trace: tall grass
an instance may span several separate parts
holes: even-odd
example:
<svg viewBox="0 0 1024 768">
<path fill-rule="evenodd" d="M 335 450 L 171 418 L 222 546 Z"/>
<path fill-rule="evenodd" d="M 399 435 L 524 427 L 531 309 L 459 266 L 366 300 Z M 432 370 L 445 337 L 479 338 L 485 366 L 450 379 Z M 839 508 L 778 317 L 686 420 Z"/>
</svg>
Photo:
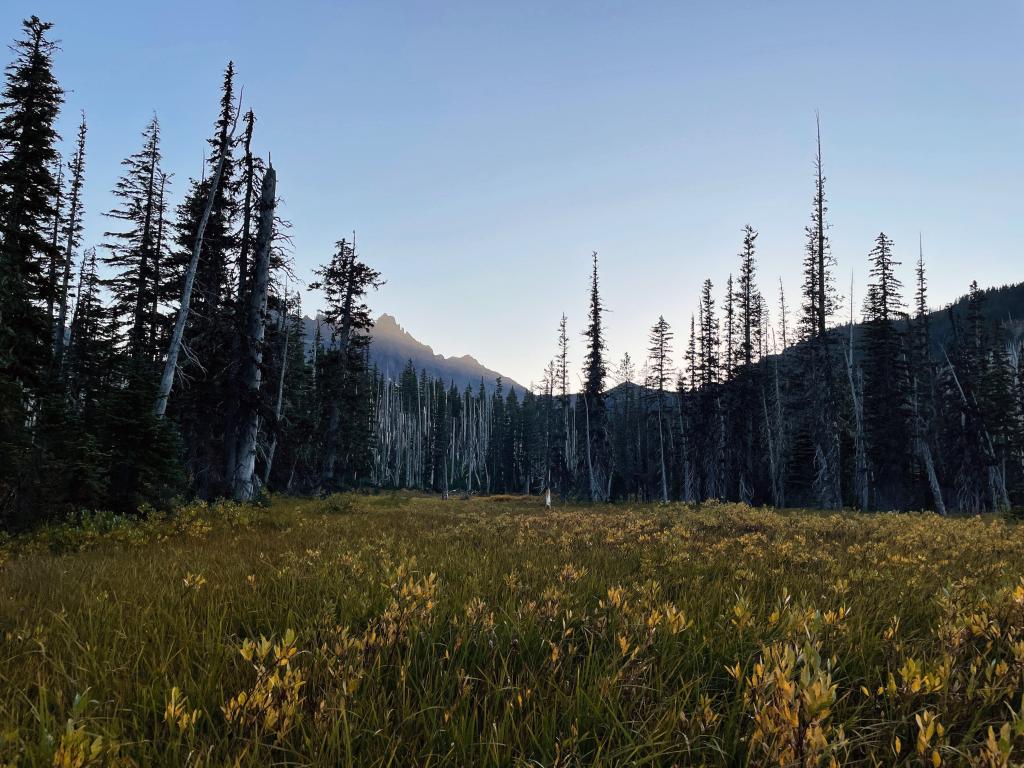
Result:
<svg viewBox="0 0 1024 768">
<path fill-rule="evenodd" d="M 303 501 L 275 498 L 268 507 L 191 505 L 174 518 L 151 517 L 142 522 L 97 516 L 5 543 L 0 551 L 0 763 L 39 765 L 329 765 L 362 766 L 449 765 L 1010 765 L 1024 757 L 1024 527 L 994 519 L 941 519 L 931 515 L 847 515 L 756 510 L 737 505 L 566 507 L 548 511 L 534 499 L 453 501 L 396 494 Z"/>
</svg>

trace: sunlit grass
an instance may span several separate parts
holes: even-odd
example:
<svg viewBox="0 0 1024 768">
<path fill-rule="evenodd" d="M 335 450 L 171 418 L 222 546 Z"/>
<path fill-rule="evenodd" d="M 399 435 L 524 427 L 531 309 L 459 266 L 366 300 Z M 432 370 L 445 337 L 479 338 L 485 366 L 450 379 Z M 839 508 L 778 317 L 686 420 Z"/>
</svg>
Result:
<svg viewBox="0 0 1024 768">
<path fill-rule="evenodd" d="M 1024 527 L 992 519 L 944 520 L 931 515 L 842 515 L 754 510 L 737 505 L 565 507 L 548 512 L 537 499 L 449 500 L 397 494 L 308 501 L 274 499 L 268 508 L 191 505 L 176 517 L 135 522 L 96 516 L 77 526 L 57 526 L 0 549 L 0 760 L 13 764 L 86 765 L 713 765 L 1008 765 L 1024 756 Z"/>
</svg>

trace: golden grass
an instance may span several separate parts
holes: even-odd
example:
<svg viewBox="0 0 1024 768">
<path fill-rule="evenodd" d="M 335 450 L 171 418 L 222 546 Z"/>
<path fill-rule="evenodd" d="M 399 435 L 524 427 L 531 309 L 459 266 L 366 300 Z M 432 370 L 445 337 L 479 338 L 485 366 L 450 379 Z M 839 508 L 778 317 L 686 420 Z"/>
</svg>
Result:
<svg viewBox="0 0 1024 768">
<path fill-rule="evenodd" d="M 455 500 L 394 494 L 307 501 L 275 498 L 268 507 L 189 505 L 176 516 L 136 522 L 97 516 L 5 543 L 0 551 L 0 764 L 76 766 L 107 765 L 502 765 L 1011 765 L 1024 758 L 1024 527 L 994 519 L 941 519 L 931 515 L 844 515 L 756 510 L 737 505 L 573 506 L 547 511 L 536 499 Z"/>
</svg>

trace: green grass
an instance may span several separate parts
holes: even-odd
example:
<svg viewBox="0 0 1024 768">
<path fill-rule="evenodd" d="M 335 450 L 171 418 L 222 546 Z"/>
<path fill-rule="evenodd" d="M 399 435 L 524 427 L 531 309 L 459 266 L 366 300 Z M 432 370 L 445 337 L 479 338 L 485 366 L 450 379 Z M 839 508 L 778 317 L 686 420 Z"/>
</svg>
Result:
<svg viewBox="0 0 1024 768">
<path fill-rule="evenodd" d="M 537 499 L 501 498 L 445 501 L 402 493 L 312 500 L 273 499 L 268 507 L 190 505 L 175 517 L 134 521 L 98 516 L 4 543 L 0 560 L 0 763 L 35 765 L 516 765 L 934 765 L 1007 765 L 1024 757 L 1024 585 L 1024 527 L 994 519 L 941 519 L 931 515 L 842 515 L 754 510 L 737 505 L 567 506 L 548 512 Z"/>
</svg>

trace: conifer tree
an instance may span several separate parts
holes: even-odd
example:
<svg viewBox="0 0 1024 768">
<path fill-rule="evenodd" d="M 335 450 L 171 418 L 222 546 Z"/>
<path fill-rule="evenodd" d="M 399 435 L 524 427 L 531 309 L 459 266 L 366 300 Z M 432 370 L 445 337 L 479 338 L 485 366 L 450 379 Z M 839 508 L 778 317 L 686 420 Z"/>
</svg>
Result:
<svg viewBox="0 0 1024 768">
<path fill-rule="evenodd" d="M 59 371 L 62 363 L 65 344 L 70 276 L 76 252 L 81 242 L 83 209 L 82 196 L 84 182 L 86 123 L 84 113 L 77 134 L 75 153 L 68 166 L 71 178 L 69 193 L 68 212 L 65 227 L 65 235 L 60 267 L 61 272 L 59 285 L 55 286 L 57 313 L 53 332 L 54 336 L 54 368 Z"/>
<path fill-rule="evenodd" d="M 735 297 L 738 309 L 738 323 L 740 330 L 739 355 L 742 366 L 750 366 L 756 359 L 757 343 L 760 332 L 760 296 L 756 283 L 755 242 L 758 234 L 749 224 L 744 227 L 743 245 L 740 254 L 740 266 Z"/>
<path fill-rule="evenodd" d="M 56 256 L 52 235 L 58 185 L 53 173 L 57 157 L 55 124 L 64 96 L 53 74 L 53 58 L 58 46 L 46 37 L 52 26 L 34 16 L 23 22 L 23 36 L 13 45 L 14 61 L 7 67 L 0 99 L 0 516 L 27 512 L 27 488 L 31 480 L 30 437 L 27 426 L 30 413 L 38 406 L 43 375 L 50 358 L 52 330 L 47 308 L 53 297 L 53 285 L 47 281 L 47 266 Z"/>
<path fill-rule="evenodd" d="M 695 390 L 699 386 L 698 369 L 699 362 L 697 350 L 697 340 L 695 319 L 692 313 L 691 316 L 687 350 L 684 356 L 684 367 L 685 377 L 680 378 L 681 383 L 685 381 L 686 388 L 691 391 Z"/>
<path fill-rule="evenodd" d="M 910 362 L 912 425 L 916 451 L 922 465 L 931 496 L 931 504 L 939 514 L 945 514 L 946 509 L 941 484 L 938 477 L 936 451 L 937 447 L 937 422 L 935 416 L 936 380 L 931 355 L 931 333 L 927 295 L 927 283 L 923 253 L 923 247 L 919 237 L 919 253 L 915 271 L 916 283 L 914 299 L 914 313 L 910 329 Z"/>
<path fill-rule="evenodd" d="M 773 352 L 780 353 L 786 350 L 789 346 L 788 327 L 788 312 L 782 279 L 780 276 L 779 281 L 779 341 L 781 345 L 778 349 L 774 349 Z"/>
<path fill-rule="evenodd" d="M 817 136 L 817 149 L 814 162 L 815 176 L 811 223 L 805 230 L 806 237 L 803 280 L 798 328 L 800 341 L 794 386 L 789 390 L 793 407 L 785 409 L 794 415 L 793 438 L 790 444 L 790 480 L 802 492 L 794 495 L 805 503 L 824 508 L 837 508 L 842 504 L 840 453 L 841 442 L 840 415 L 842 404 L 837 388 L 828 324 L 838 304 L 832 273 L 834 265 L 828 235 L 827 204 L 819 122 Z"/>
<path fill-rule="evenodd" d="M 715 304 L 712 291 L 713 285 L 711 279 L 705 279 L 702 288 L 699 310 L 699 347 L 697 367 L 697 375 L 700 387 L 709 387 L 718 382 L 720 366 L 719 361 L 719 326 L 715 311 Z"/>
<path fill-rule="evenodd" d="M 50 239 L 49 261 L 45 282 L 48 289 L 46 293 L 46 313 L 53 327 L 56 323 L 55 304 L 57 296 L 56 286 L 60 283 L 59 274 L 61 270 L 60 259 L 61 252 L 59 247 L 62 228 L 65 224 L 66 188 L 67 184 L 64 175 L 64 165 L 62 157 L 58 151 L 55 162 L 56 178 Z"/>
<path fill-rule="evenodd" d="M 157 202 L 157 218 L 156 245 L 153 255 L 153 280 L 156 290 L 152 292 L 149 313 L 148 348 L 153 351 L 153 358 L 159 360 L 160 351 L 166 348 L 170 330 L 170 316 L 161 313 L 161 305 L 169 304 L 180 296 L 179 281 L 180 274 L 171 259 L 167 258 L 166 237 L 169 228 L 167 224 L 167 195 L 172 175 L 162 170 L 159 174 L 159 194 Z"/>
<path fill-rule="evenodd" d="M 871 469 L 873 503 L 878 508 L 898 508 L 907 498 L 906 484 L 912 447 L 911 432 L 908 421 L 909 409 L 908 374 L 902 336 L 896 324 L 903 310 L 900 282 L 895 273 L 895 268 L 899 263 L 892 255 L 893 242 L 880 232 L 869 256 L 871 262 L 869 283 L 864 305 L 865 324 L 862 342 L 864 356 L 863 367 L 864 372 L 863 393 L 864 427 L 868 461 Z"/>
<path fill-rule="evenodd" d="M 95 249 L 89 249 L 83 256 L 68 359 L 58 389 L 44 400 L 35 427 L 36 442 L 42 449 L 39 454 L 41 491 L 46 504 L 55 511 L 62 506 L 94 508 L 99 505 L 112 509 L 108 483 L 109 451 L 105 450 L 102 439 L 107 417 L 105 401 L 115 380 L 114 369 L 116 364 L 110 318 L 100 296 L 100 282 L 96 269 Z"/>
<path fill-rule="evenodd" d="M 257 440 L 261 408 L 260 400 L 263 366 L 263 344 L 265 335 L 274 229 L 274 215 L 276 200 L 276 174 L 272 165 L 266 172 L 261 185 L 257 236 L 255 242 L 252 286 L 247 293 L 247 323 L 242 336 L 243 359 L 240 373 L 243 390 L 239 399 L 234 465 L 231 480 L 233 497 L 239 501 L 253 500 L 258 487 L 256 471 Z"/>
<path fill-rule="evenodd" d="M 325 489 L 336 489 L 341 483 L 345 473 L 363 465 L 368 451 L 368 415 L 362 414 L 359 396 L 367 390 L 369 369 L 367 357 L 372 321 L 369 308 L 365 301 L 367 293 L 381 285 L 380 273 L 360 260 L 353 245 L 342 238 L 329 262 L 314 271 L 318 279 L 309 287 L 323 291 L 326 305 L 322 316 L 331 329 L 331 347 L 318 358 L 317 370 L 320 404 L 323 413 L 321 442 L 324 447 L 323 465 L 320 475 L 321 486 Z M 420 399 L 420 390 L 412 366 L 405 397 Z M 366 423 L 359 420 L 366 415 Z"/>
<path fill-rule="evenodd" d="M 658 434 L 661 493 L 663 504 L 669 501 L 668 478 L 665 449 L 664 397 L 667 385 L 672 375 L 671 365 L 672 341 L 673 335 L 669 325 L 662 315 L 652 328 L 649 337 L 649 374 L 647 386 L 654 391 Z"/>
<path fill-rule="evenodd" d="M 558 349 L 555 361 L 553 388 L 557 389 L 560 418 L 554 446 L 555 452 L 554 462 L 558 487 L 562 498 L 566 497 L 569 485 L 572 481 L 572 475 L 576 470 L 574 453 L 572 449 L 574 437 L 570 428 L 570 399 L 568 378 L 569 374 L 569 339 L 567 325 L 567 316 L 563 313 L 560 319 L 558 337 Z"/>
<path fill-rule="evenodd" d="M 306 353 L 306 330 L 303 323 L 301 299 L 298 293 L 289 297 L 285 312 L 284 337 L 282 347 L 283 385 L 281 389 L 283 400 L 280 413 L 274 425 L 271 446 L 275 449 L 272 454 L 268 451 L 267 465 L 272 469 L 264 484 L 279 492 L 311 492 L 319 483 L 317 435 L 321 432 L 318 420 L 319 410 L 315 378 L 315 369 Z M 311 346 L 314 353 L 321 345 L 318 326 Z M 316 466 L 317 470 L 315 478 L 313 472 Z"/>
<path fill-rule="evenodd" d="M 725 290 L 724 335 L 723 339 L 725 347 L 721 362 L 721 380 L 726 381 L 731 379 L 737 366 L 740 355 L 740 344 L 739 335 L 740 327 L 737 321 L 736 302 L 736 297 L 733 287 L 733 278 L 731 273 L 727 278 Z"/>
<path fill-rule="evenodd" d="M 187 448 L 190 474 L 195 478 L 198 495 L 207 498 L 228 492 L 229 469 L 233 464 L 234 433 L 229 424 L 233 361 L 231 355 L 235 326 L 233 320 L 235 307 L 230 276 L 236 250 L 235 222 L 238 210 L 233 141 L 237 110 L 234 100 L 234 66 L 229 62 L 223 77 L 219 112 L 212 137 L 208 140 L 212 150 L 208 163 L 211 172 L 207 178 L 196 181 L 178 209 L 177 236 L 181 260 L 185 261 L 199 243 L 200 247 L 182 337 L 186 354 L 179 373 L 183 385 L 174 405 L 174 412 Z M 158 411 L 166 386 L 162 381 L 157 400 Z M 164 379 L 169 374 L 165 363 Z"/>
<path fill-rule="evenodd" d="M 828 209 L 827 205 L 821 145 L 820 118 L 816 113 L 817 147 L 815 162 L 815 190 L 812 220 L 813 224 L 815 269 L 813 273 L 814 281 L 816 318 L 815 325 L 815 336 L 825 338 L 828 318 L 834 305 L 831 295 L 831 279 L 829 271 L 831 264 L 831 254 L 827 233 L 828 225 L 825 218 Z"/>
<path fill-rule="evenodd" d="M 584 429 L 588 475 L 588 496 L 593 501 L 604 500 L 607 496 L 606 486 L 608 481 L 606 420 L 604 389 L 607 372 L 605 357 L 606 352 L 602 317 L 604 310 L 600 295 L 598 276 L 598 259 L 596 250 L 592 255 L 592 264 L 588 320 L 588 324 L 583 334 L 587 342 L 587 351 L 584 359 L 583 386 Z"/>
<path fill-rule="evenodd" d="M 101 293 L 102 283 L 98 273 L 96 248 L 88 248 L 83 255 L 79 272 L 75 303 L 69 331 L 66 365 L 67 369 L 68 391 L 73 410 L 79 413 L 83 413 L 94 407 L 104 388 L 108 385 L 111 370 L 114 326 L 109 310 L 104 306 Z"/>
<path fill-rule="evenodd" d="M 154 361 L 158 351 L 152 347 L 154 328 L 153 308 L 160 300 L 162 287 L 159 278 L 161 221 L 163 216 L 164 175 L 161 168 L 160 127 L 158 119 L 154 115 L 142 133 L 142 148 L 122 161 L 123 174 L 114 186 L 113 194 L 118 204 L 106 215 L 121 225 L 118 229 L 104 232 L 106 256 L 102 260 L 115 274 L 108 282 L 113 299 L 112 310 L 125 334 L 123 341 L 128 355 L 136 361 Z"/>
</svg>

